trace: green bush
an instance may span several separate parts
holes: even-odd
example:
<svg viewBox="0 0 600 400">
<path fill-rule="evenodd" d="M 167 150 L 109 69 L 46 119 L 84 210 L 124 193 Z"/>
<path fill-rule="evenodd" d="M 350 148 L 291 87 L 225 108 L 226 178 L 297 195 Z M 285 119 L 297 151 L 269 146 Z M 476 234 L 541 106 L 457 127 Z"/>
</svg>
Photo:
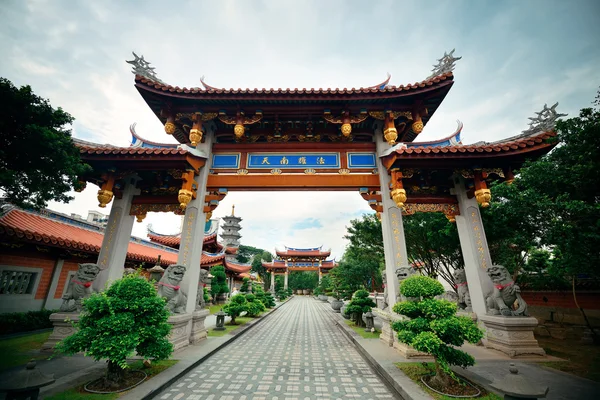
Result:
<svg viewBox="0 0 600 400">
<path fill-rule="evenodd" d="M 275 301 L 271 293 L 270 292 L 266 292 L 264 297 L 264 301 L 262 301 L 266 308 L 271 308 L 275 307 Z"/>
<path fill-rule="evenodd" d="M 250 291 L 249 288 L 249 283 L 250 279 L 246 277 L 244 279 L 243 277 L 243 282 L 241 286 L 239 291 L 242 293 L 247 293 Z"/>
<path fill-rule="evenodd" d="M 12 313 L 0 314 L 0 335 L 32 331 L 41 329 L 52 328 L 53 326 L 48 317 L 53 313 L 58 312 L 58 310 L 39 310 L 41 311 L 18 312 Z"/>
<path fill-rule="evenodd" d="M 372 299 L 369 298 L 369 292 L 363 289 L 360 289 L 354 293 L 354 295 L 352 299 L 349 303 L 345 310 L 346 313 L 351 315 L 355 324 L 358 326 L 365 326 L 365 325 L 362 319 L 362 314 L 371 311 L 372 307 L 376 306 Z"/>
<path fill-rule="evenodd" d="M 406 298 L 415 298 L 419 300 L 400 302 L 394 305 L 393 311 L 410 319 L 394 322 L 391 327 L 398 332 L 398 339 L 419 351 L 430 354 L 435 358 L 436 375 L 431 382 L 442 388 L 450 384 L 450 378 L 457 379 L 449 367 L 453 365 L 465 367 L 474 365 L 474 358 L 470 355 L 457 349 L 467 341 L 471 343 L 476 343 L 483 338 L 483 333 L 469 317 L 456 316 L 457 305 L 446 300 L 438 300 L 433 297 L 445 292 L 442 284 L 436 280 L 425 276 L 413 276 L 404 280 L 400 286 L 400 291 Z"/>
<path fill-rule="evenodd" d="M 220 265 L 219 266 L 215 266 L 211 268 L 210 272 L 213 277 L 211 281 L 211 294 L 216 304 L 218 294 L 229 293 L 229 288 L 226 282 L 227 278 L 225 272 L 225 268 Z"/>
<path fill-rule="evenodd" d="M 263 303 L 259 300 L 257 298 L 254 294 L 248 294 L 244 297 L 246 297 L 247 303 L 247 316 L 251 317 L 255 317 L 266 310 L 266 308 Z"/>
<path fill-rule="evenodd" d="M 153 285 L 136 274 L 132 274 L 116 281 L 104 292 L 93 294 L 83 302 L 83 311 L 77 325 L 78 331 L 65 339 L 57 345 L 57 350 L 68 355 L 82 352 L 96 360 L 108 359 L 107 381 L 118 384 L 123 380 L 124 370 L 127 366 L 127 358 L 136 355 L 157 360 L 167 359 L 173 351 L 173 347 L 168 338 L 171 328 L 167 321 L 170 313 L 165 306 L 165 300 L 158 296 Z"/>
<path fill-rule="evenodd" d="M 203 287 L 203 296 L 205 303 L 209 303 L 211 299 L 211 297 L 209 293 L 207 288 L 205 287 Z"/>
<path fill-rule="evenodd" d="M 231 297 L 230 301 L 223 306 L 222 311 L 231 317 L 231 323 L 235 325 L 235 318 L 239 316 L 242 312 L 247 311 L 247 302 L 246 297 L 242 294 L 238 294 Z"/>
</svg>

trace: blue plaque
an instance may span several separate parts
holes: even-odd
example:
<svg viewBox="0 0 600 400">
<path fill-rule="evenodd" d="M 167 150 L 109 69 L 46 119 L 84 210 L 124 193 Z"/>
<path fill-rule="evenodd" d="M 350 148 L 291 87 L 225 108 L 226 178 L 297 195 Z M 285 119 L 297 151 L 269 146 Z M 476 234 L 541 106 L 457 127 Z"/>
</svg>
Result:
<svg viewBox="0 0 600 400">
<path fill-rule="evenodd" d="M 353 168 L 376 168 L 376 161 L 374 153 L 347 153 L 348 161 L 348 167 L 352 169 Z"/>
<path fill-rule="evenodd" d="M 240 156 L 239 152 L 234 154 L 213 154 L 212 163 L 212 169 L 238 169 L 239 167 Z"/>
</svg>

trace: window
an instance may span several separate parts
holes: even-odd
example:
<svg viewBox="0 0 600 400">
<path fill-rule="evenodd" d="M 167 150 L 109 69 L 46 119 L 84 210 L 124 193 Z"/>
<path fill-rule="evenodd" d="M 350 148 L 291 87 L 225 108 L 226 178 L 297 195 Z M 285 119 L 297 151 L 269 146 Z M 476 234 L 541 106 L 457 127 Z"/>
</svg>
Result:
<svg viewBox="0 0 600 400">
<path fill-rule="evenodd" d="M 31 272 L 12 270 L 2 270 L 0 273 L 0 295 L 5 294 L 17 295 L 22 294 L 32 294 L 35 286 L 37 272 Z"/>
</svg>

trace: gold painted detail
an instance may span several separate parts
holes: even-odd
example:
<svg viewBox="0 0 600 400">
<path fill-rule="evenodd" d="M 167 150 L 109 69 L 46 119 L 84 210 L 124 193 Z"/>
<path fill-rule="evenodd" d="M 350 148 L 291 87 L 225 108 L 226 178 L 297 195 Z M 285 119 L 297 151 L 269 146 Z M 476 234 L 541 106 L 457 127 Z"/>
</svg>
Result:
<svg viewBox="0 0 600 400">
<path fill-rule="evenodd" d="M 236 137 L 238 139 L 242 137 L 244 135 L 245 129 L 243 124 L 236 124 L 234 127 L 234 134 Z"/>
<path fill-rule="evenodd" d="M 385 139 L 390 146 L 393 146 L 396 142 L 397 137 L 398 139 L 398 133 L 396 128 L 392 126 L 390 127 L 385 129 L 384 131 L 384 135 Z"/>
<path fill-rule="evenodd" d="M 490 189 L 484 188 L 475 191 L 475 195 L 477 202 L 482 206 L 480 207 L 486 208 L 490 205 L 489 203 L 491 199 L 491 193 Z"/>
<path fill-rule="evenodd" d="M 86 188 L 87 184 L 87 182 L 85 181 L 79 180 L 78 179 L 76 187 L 77 186 L 79 187 L 75 188 L 75 192 L 81 192 Z"/>
<path fill-rule="evenodd" d="M 298 135 L 297 138 L 299 142 L 320 142 L 321 140 L 321 135 L 308 136 L 304 135 Z"/>
<path fill-rule="evenodd" d="M 411 193 L 430 194 L 434 194 L 438 192 L 438 190 L 437 186 L 433 186 L 425 188 L 420 188 L 422 187 L 414 185 L 410 188 Z"/>
<path fill-rule="evenodd" d="M 348 169 L 342 168 L 344 169 L 339 169 L 338 173 L 342 175 L 346 175 L 350 174 L 350 170 Z"/>
<path fill-rule="evenodd" d="M 416 134 L 418 134 L 422 132 L 424 127 L 424 125 L 422 121 L 420 120 L 413 122 L 412 127 L 413 132 Z"/>
<path fill-rule="evenodd" d="M 184 171 L 183 170 L 172 169 L 167 171 L 167 173 L 173 177 L 173 178 L 177 179 L 181 179 Z"/>
<path fill-rule="evenodd" d="M 306 169 L 305 168 L 304 173 L 308 175 L 312 175 L 316 174 L 316 171 L 314 169 L 308 168 L 310 169 Z"/>
<path fill-rule="evenodd" d="M 413 120 L 412 113 L 409 111 L 395 111 L 393 112 L 389 112 L 394 120 L 401 116 L 405 117 L 409 120 Z M 372 117 L 379 120 L 385 120 L 385 115 L 386 117 L 387 112 L 381 111 L 369 111 L 368 114 Z"/>
<path fill-rule="evenodd" d="M 239 175 L 247 175 L 249 171 L 246 169 L 240 169 L 235 172 Z"/>
<path fill-rule="evenodd" d="M 137 214 L 136 217 L 137 222 L 140 223 L 145 219 L 147 215 L 145 211 L 144 213 Z"/>
<path fill-rule="evenodd" d="M 405 189 L 399 188 L 392 190 L 391 194 L 393 199 L 397 206 L 401 209 L 405 207 L 405 203 L 407 199 L 406 193 Z"/>
<path fill-rule="evenodd" d="M 164 129 L 167 134 L 171 135 L 175 133 L 176 127 L 174 123 L 170 121 L 167 121 L 164 126 Z"/>
<path fill-rule="evenodd" d="M 455 215 L 449 214 L 447 214 L 445 215 L 449 222 L 453 223 L 457 222 L 456 221 Z"/>
<path fill-rule="evenodd" d="M 193 194 L 191 190 L 184 189 L 180 189 L 178 195 L 178 200 L 180 204 L 181 209 L 185 209 L 191 200 Z"/>
<path fill-rule="evenodd" d="M 280 175 L 282 173 L 281 169 L 275 168 L 270 171 L 271 174 L 276 175 Z"/>
<path fill-rule="evenodd" d="M 483 167 L 482 172 L 487 174 L 489 175 L 494 174 L 498 176 L 499 177 L 504 178 L 505 176 L 504 172 L 502 168 L 484 168 Z"/>
<path fill-rule="evenodd" d="M 104 208 L 105 208 L 108 203 L 110 203 L 113 197 L 113 192 L 109 190 L 106 190 L 100 189 L 97 194 L 97 198 L 99 202 L 99 207 Z"/>
<path fill-rule="evenodd" d="M 474 178 L 474 174 L 473 170 L 469 169 L 458 169 L 454 171 L 456 174 L 461 175 L 464 179 Z"/>
<path fill-rule="evenodd" d="M 213 212 L 211 211 L 210 211 L 206 213 L 206 222 L 208 222 L 212 217 Z"/>
<path fill-rule="evenodd" d="M 411 178 L 415 175 L 414 174 L 419 172 L 420 171 L 410 168 L 406 169 L 403 169 L 401 170 L 403 178 Z"/>
<path fill-rule="evenodd" d="M 480 263 L 480 267 L 485 270 L 487 270 L 487 264 L 486 251 L 484 247 L 484 243 L 485 237 L 482 237 L 481 231 L 479 227 L 480 227 L 481 219 L 476 211 L 471 211 L 471 220 L 477 246 L 477 250 L 479 257 Z"/>
<path fill-rule="evenodd" d="M 343 123 L 341 127 L 341 131 L 342 135 L 346 137 L 350 136 L 350 135 L 352 131 L 352 127 L 350 123 Z"/>
<path fill-rule="evenodd" d="M 191 145 L 195 147 L 201 142 L 202 138 L 202 131 L 199 129 L 195 129 L 195 128 L 190 130 L 189 139 L 191 143 Z"/>
<path fill-rule="evenodd" d="M 148 212 L 173 212 L 177 214 L 181 214 L 181 209 L 179 204 L 133 204 L 130 211 L 130 215 L 136 215 L 145 214 Z"/>
<path fill-rule="evenodd" d="M 460 215 L 459 208 L 457 204 L 435 204 L 413 203 L 405 204 L 403 215 L 412 215 L 418 212 L 441 212 L 447 215 Z"/>
<path fill-rule="evenodd" d="M 395 246 L 394 250 L 396 251 L 395 257 L 396 263 L 396 267 L 400 267 L 402 263 L 402 256 L 400 252 L 401 245 L 400 234 L 400 229 L 403 229 L 400 224 L 398 215 L 397 211 L 393 210 L 390 214 L 391 220 L 392 230 L 394 238 Z"/>
</svg>

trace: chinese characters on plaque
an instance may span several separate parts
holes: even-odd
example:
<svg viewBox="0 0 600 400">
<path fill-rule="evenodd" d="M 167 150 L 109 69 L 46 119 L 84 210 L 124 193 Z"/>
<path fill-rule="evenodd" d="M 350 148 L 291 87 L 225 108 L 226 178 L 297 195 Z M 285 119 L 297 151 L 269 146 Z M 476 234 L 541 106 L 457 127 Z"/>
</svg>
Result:
<svg viewBox="0 0 600 400">
<path fill-rule="evenodd" d="M 248 168 L 273 168 L 275 165 L 278 168 L 305 168 L 309 167 L 316 168 L 339 168 L 340 164 L 339 157 L 339 153 L 284 154 L 270 153 L 250 153 L 248 156 Z"/>
</svg>

